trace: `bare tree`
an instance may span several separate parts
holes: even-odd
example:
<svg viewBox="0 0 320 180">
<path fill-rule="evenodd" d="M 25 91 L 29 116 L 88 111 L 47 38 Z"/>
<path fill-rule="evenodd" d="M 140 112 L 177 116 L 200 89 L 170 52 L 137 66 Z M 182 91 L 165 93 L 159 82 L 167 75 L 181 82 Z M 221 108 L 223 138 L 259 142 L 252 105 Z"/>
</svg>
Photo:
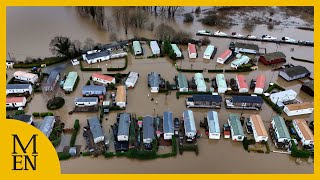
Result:
<svg viewBox="0 0 320 180">
<path fill-rule="evenodd" d="M 159 39 L 164 41 L 166 40 L 171 42 L 176 33 L 174 29 L 170 26 L 167 25 L 163 23 L 161 24 L 156 28 L 155 32 L 155 36 Z"/>
<path fill-rule="evenodd" d="M 54 55 L 61 56 L 71 57 L 70 48 L 72 43 L 70 39 L 68 37 L 60 36 L 55 36 L 51 41 L 49 45 L 50 49 L 50 50 Z"/>
<path fill-rule="evenodd" d="M 142 9 L 138 8 L 137 8 L 132 12 L 130 20 L 133 26 L 137 28 L 142 29 L 147 21 L 148 21 L 148 14 L 143 11 Z"/>
<path fill-rule="evenodd" d="M 122 11 L 121 18 L 122 25 L 125 31 L 126 36 L 128 34 L 128 30 L 130 23 L 130 18 L 129 9 L 126 7 L 124 7 Z"/>
<path fill-rule="evenodd" d="M 91 50 L 95 47 L 95 43 L 94 40 L 93 40 L 90 38 L 86 38 L 84 42 L 84 44 L 83 49 L 87 51 L 90 50 Z"/>
<path fill-rule="evenodd" d="M 112 32 L 109 37 L 109 40 L 112 41 L 117 41 L 118 40 L 117 35 L 115 32 Z"/>
<path fill-rule="evenodd" d="M 112 7 L 112 13 L 115 18 L 115 19 L 118 24 L 121 20 L 121 11 L 124 9 L 121 7 Z"/>
<path fill-rule="evenodd" d="M 105 17 L 105 22 L 106 30 L 110 32 L 113 30 L 113 22 L 112 17 L 107 17 L 106 19 Z"/>
</svg>

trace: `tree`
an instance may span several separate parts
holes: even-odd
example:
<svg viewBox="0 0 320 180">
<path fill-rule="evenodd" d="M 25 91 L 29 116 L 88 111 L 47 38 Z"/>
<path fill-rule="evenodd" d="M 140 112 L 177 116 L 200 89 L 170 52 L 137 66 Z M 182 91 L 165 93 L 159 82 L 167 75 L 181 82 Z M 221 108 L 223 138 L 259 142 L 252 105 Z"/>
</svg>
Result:
<svg viewBox="0 0 320 180">
<path fill-rule="evenodd" d="M 69 49 L 71 56 L 72 57 L 76 57 L 80 55 L 81 55 L 82 52 L 81 47 L 81 42 L 77 40 L 76 40 L 72 41 L 70 48 L 70 51 Z"/>
<path fill-rule="evenodd" d="M 130 16 L 128 7 L 124 7 L 121 15 L 121 20 L 123 28 L 124 28 L 126 36 L 128 34 L 128 30 L 130 23 Z"/>
<path fill-rule="evenodd" d="M 178 42 L 185 44 L 187 44 L 191 38 L 192 37 L 191 33 L 183 31 L 179 31 L 181 32 L 177 32 L 173 38 L 173 41 Z"/>
<path fill-rule="evenodd" d="M 174 29 L 170 26 L 167 25 L 163 23 L 161 24 L 156 28 L 155 32 L 155 36 L 159 39 L 163 41 L 169 41 L 171 42 L 176 33 Z"/>
<path fill-rule="evenodd" d="M 74 125 L 74 129 L 78 130 L 80 127 L 79 121 L 80 120 L 76 119 Z"/>
<path fill-rule="evenodd" d="M 198 14 L 201 12 L 201 9 L 199 5 L 195 10 L 195 13 Z"/>
<path fill-rule="evenodd" d="M 117 41 L 118 37 L 117 39 L 117 35 L 114 31 L 113 33 L 111 33 L 109 37 L 110 41 Z"/>
<path fill-rule="evenodd" d="M 120 82 L 122 77 L 121 73 L 116 73 L 115 76 L 116 83 L 119 83 Z"/>
<path fill-rule="evenodd" d="M 194 21 L 194 18 L 192 14 L 191 13 L 187 13 L 185 14 L 184 15 L 184 22 L 186 23 L 190 23 Z"/>
<path fill-rule="evenodd" d="M 93 40 L 90 38 L 86 38 L 84 42 L 83 50 L 85 51 L 92 50 L 94 48 L 95 44 L 94 40 Z"/>
<path fill-rule="evenodd" d="M 132 12 L 130 20 L 133 26 L 137 28 L 142 29 L 147 21 L 148 21 L 148 14 L 143 11 L 143 10 L 138 7 Z"/>
<path fill-rule="evenodd" d="M 61 36 L 55 36 L 51 41 L 49 45 L 50 46 L 50 50 L 54 55 L 61 56 L 65 56 L 71 58 L 70 47 L 71 49 L 72 44 L 71 40 L 67 37 Z"/>
</svg>

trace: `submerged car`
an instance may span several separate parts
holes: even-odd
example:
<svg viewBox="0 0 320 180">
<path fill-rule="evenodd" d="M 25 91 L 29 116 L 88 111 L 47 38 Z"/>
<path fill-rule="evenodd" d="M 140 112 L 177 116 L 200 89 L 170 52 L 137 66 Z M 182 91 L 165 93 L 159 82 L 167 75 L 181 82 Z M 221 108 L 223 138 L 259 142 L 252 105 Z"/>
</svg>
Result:
<svg viewBox="0 0 320 180">
<path fill-rule="evenodd" d="M 278 39 L 269 35 L 262 35 L 262 39 L 265 40 L 270 40 L 271 41 L 276 40 Z"/>
<path fill-rule="evenodd" d="M 252 39 L 256 39 L 258 37 L 251 35 L 247 35 L 247 37 L 245 38 Z"/>
<path fill-rule="evenodd" d="M 205 30 L 200 30 L 199 29 L 198 34 L 208 35 L 212 35 L 212 32 Z"/>
<path fill-rule="evenodd" d="M 235 32 L 232 32 L 231 36 L 233 37 L 237 37 L 240 38 L 244 36 Z"/>
<path fill-rule="evenodd" d="M 295 43 L 298 42 L 294 39 L 287 37 L 282 37 L 282 39 L 281 40 L 285 42 Z"/>
<path fill-rule="evenodd" d="M 227 34 L 223 32 L 219 31 L 214 32 L 214 35 L 219 36 L 227 36 Z"/>
</svg>

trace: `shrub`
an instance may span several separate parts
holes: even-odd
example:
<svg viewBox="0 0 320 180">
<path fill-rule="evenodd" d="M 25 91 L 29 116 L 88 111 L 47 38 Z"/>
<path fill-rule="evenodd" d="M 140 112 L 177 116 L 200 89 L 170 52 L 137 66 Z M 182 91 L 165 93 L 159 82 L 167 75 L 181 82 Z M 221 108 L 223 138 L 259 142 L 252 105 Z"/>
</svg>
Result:
<svg viewBox="0 0 320 180">
<path fill-rule="evenodd" d="M 262 97 L 267 104 L 271 106 L 274 111 L 275 111 L 280 115 L 282 113 L 282 109 L 272 102 L 269 98 L 262 94 L 260 96 Z"/>
<path fill-rule="evenodd" d="M 51 99 L 47 102 L 47 108 L 50 110 L 55 110 L 60 108 L 65 104 L 65 100 L 61 97 L 55 97 Z"/>
<path fill-rule="evenodd" d="M 110 158 L 115 156 L 113 152 L 105 152 L 104 155 L 105 158 Z"/>
<path fill-rule="evenodd" d="M 293 140 L 291 140 L 291 155 L 292 157 L 303 158 L 309 158 L 311 156 L 311 152 L 307 150 L 298 150 L 298 149 Z"/>
<path fill-rule="evenodd" d="M 61 137 L 58 137 L 54 140 L 50 142 L 53 144 L 54 148 L 55 147 L 59 145 L 61 141 Z"/>
<path fill-rule="evenodd" d="M 89 79 L 86 84 L 86 85 L 90 85 L 91 83 L 91 81 Z"/>
<path fill-rule="evenodd" d="M 52 112 L 48 112 L 47 115 L 48 116 L 53 116 L 53 113 Z"/>
<path fill-rule="evenodd" d="M 74 129 L 75 129 L 79 130 L 80 126 L 79 121 L 77 118 L 74 123 L 74 127 L 73 125 Z"/>
<path fill-rule="evenodd" d="M 39 112 L 35 112 L 31 114 L 35 117 L 39 117 L 40 115 L 40 113 Z"/>
<path fill-rule="evenodd" d="M 67 152 L 58 152 L 57 155 L 58 153 L 59 160 L 66 160 L 71 158 L 71 155 Z"/>
<path fill-rule="evenodd" d="M 40 117 L 44 117 L 48 115 L 48 112 L 41 112 L 40 115 Z"/>
<path fill-rule="evenodd" d="M 23 110 L 18 110 L 13 114 L 16 115 L 20 115 L 25 114 L 25 111 Z"/>
<path fill-rule="evenodd" d="M 213 70 L 208 70 L 208 73 L 221 72 L 223 72 L 223 69 L 211 69 Z"/>
<path fill-rule="evenodd" d="M 195 13 L 198 14 L 201 12 L 201 9 L 199 5 L 195 10 Z"/>
<path fill-rule="evenodd" d="M 192 14 L 191 13 L 187 13 L 185 14 L 184 15 L 184 22 L 186 23 L 190 23 L 194 21 L 194 18 Z"/>
<path fill-rule="evenodd" d="M 82 152 L 81 155 L 85 157 L 88 156 L 90 156 L 90 152 L 86 151 L 87 152 Z"/>
<path fill-rule="evenodd" d="M 182 69 L 178 67 L 177 68 L 176 67 L 177 71 L 184 72 L 188 72 L 201 73 L 203 72 L 203 70 L 189 69 Z"/>
</svg>

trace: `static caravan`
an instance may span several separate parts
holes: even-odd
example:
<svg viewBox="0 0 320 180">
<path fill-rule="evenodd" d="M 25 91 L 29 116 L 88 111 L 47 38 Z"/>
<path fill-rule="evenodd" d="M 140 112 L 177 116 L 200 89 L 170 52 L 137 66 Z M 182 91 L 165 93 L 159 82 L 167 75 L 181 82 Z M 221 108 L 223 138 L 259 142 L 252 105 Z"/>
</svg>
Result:
<svg viewBox="0 0 320 180">
<path fill-rule="evenodd" d="M 93 137 L 94 143 L 104 142 L 105 138 L 100 122 L 98 118 L 97 117 L 93 117 L 87 120 L 90 128 L 91 133 Z"/>
<path fill-rule="evenodd" d="M 181 73 L 179 73 L 177 78 L 178 84 L 179 92 L 188 92 L 189 88 L 188 90 L 188 83 L 185 75 Z"/>
<path fill-rule="evenodd" d="M 64 84 L 63 85 L 63 89 L 68 92 L 72 92 L 74 89 L 74 87 L 78 78 L 78 76 L 77 72 L 69 72 L 69 73 L 66 79 Z"/>
<path fill-rule="evenodd" d="M 196 128 L 194 118 L 193 111 L 189 110 L 185 110 L 183 113 L 183 119 L 184 123 L 185 135 L 188 139 L 190 141 L 191 139 L 191 141 L 196 138 L 197 131 Z"/>
<path fill-rule="evenodd" d="M 207 88 L 204 80 L 203 75 L 202 73 L 195 73 L 195 75 L 194 79 L 197 86 L 197 91 L 200 92 L 206 92 L 207 90 Z"/>
<path fill-rule="evenodd" d="M 220 139 L 220 128 L 219 124 L 218 113 L 214 111 L 209 111 L 207 114 L 208 127 L 209 131 L 209 139 Z"/>
<path fill-rule="evenodd" d="M 228 119 L 228 123 L 230 127 L 231 131 L 231 136 L 233 141 L 243 141 L 244 137 L 245 137 L 242 125 L 241 124 L 239 115 L 235 114 L 229 114 Z"/>
<path fill-rule="evenodd" d="M 158 44 L 157 41 L 150 41 L 150 45 L 153 55 L 160 55 L 160 49 Z"/>
<path fill-rule="evenodd" d="M 188 50 L 189 58 L 192 59 L 193 59 L 197 58 L 197 53 L 195 44 L 193 44 L 189 43 L 188 46 Z"/>
<path fill-rule="evenodd" d="M 159 91 L 160 83 L 160 74 L 156 72 L 150 72 L 152 73 L 148 74 L 148 82 L 150 89 L 151 92 L 153 93 L 157 93 Z"/>
<path fill-rule="evenodd" d="M 235 43 L 234 44 L 234 52 L 239 53 L 244 53 L 255 54 L 259 53 L 259 46 L 254 44 L 249 44 L 237 42 Z"/>
<path fill-rule="evenodd" d="M 165 140 L 171 140 L 173 135 L 174 135 L 174 131 L 173 118 L 173 113 L 169 111 L 165 111 L 163 114 L 163 136 Z"/>
<path fill-rule="evenodd" d="M 195 107 L 202 108 L 216 108 L 220 109 L 221 107 L 222 97 L 219 95 L 201 94 L 193 94 L 192 97 L 186 98 L 186 106 L 189 108 Z"/>
<path fill-rule="evenodd" d="M 290 89 L 289 90 L 281 91 L 282 92 L 272 93 L 270 96 L 270 100 L 275 104 L 282 103 L 288 101 L 290 101 L 296 99 L 297 95 L 297 94 L 294 90 Z"/>
<path fill-rule="evenodd" d="M 256 94 L 262 94 L 265 86 L 266 78 L 264 75 L 261 74 L 257 76 L 255 87 L 254 92 Z"/>
<path fill-rule="evenodd" d="M 294 127 L 299 137 L 301 138 L 300 142 L 304 147 L 304 145 L 308 146 L 310 145 L 314 145 L 314 136 L 309 127 L 308 126 L 307 122 L 303 119 L 296 119 L 292 121 Z"/>
<path fill-rule="evenodd" d="M 133 41 L 133 45 L 134 55 L 142 55 L 143 53 L 141 45 L 139 41 Z"/>
<path fill-rule="evenodd" d="M 225 93 L 227 90 L 227 86 L 224 74 L 217 74 L 216 77 L 216 81 L 218 88 L 218 93 Z"/>
<path fill-rule="evenodd" d="M 181 58 L 182 56 L 182 54 L 180 50 L 176 44 L 171 44 L 171 46 L 177 58 Z"/>
<path fill-rule="evenodd" d="M 82 95 L 85 96 L 94 96 L 105 95 L 106 93 L 106 88 L 105 86 L 93 85 L 87 85 L 83 87 L 82 90 Z"/>
<path fill-rule="evenodd" d="M 16 71 L 13 75 L 15 79 L 26 82 L 31 82 L 29 83 L 35 84 L 38 80 L 38 75 L 36 74 L 34 74 L 22 71 Z"/>
<path fill-rule="evenodd" d="M 27 102 L 25 97 L 6 97 L 6 108 L 14 108 L 25 107 L 26 103 Z"/>
<path fill-rule="evenodd" d="M 39 127 L 39 130 L 48 138 L 49 138 L 52 131 L 55 123 L 56 121 L 54 116 L 45 116 Z"/>
<path fill-rule="evenodd" d="M 303 78 L 305 77 L 309 77 L 311 73 L 308 69 L 302 66 L 295 66 L 287 68 L 279 71 L 279 76 L 283 78 L 287 81 L 290 81 Z"/>
<path fill-rule="evenodd" d="M 212 45 L 208 45 L 204 53 L 203 57 L 204 59 L 208 59 L 209 60 L 213 58 L 216 52 L 216 48 Z"/>
<path fill-rule="evenodd" d="M 264 54 L 259 57 L 259 61 L 260 61 L 265 65 L 270 65 L 279 63 L 286 62 L 286 57 L 284 53 L 280 52 L 274 52 L 272 53 L 268 53 Z"/>
<path fill-rule="evenodd" d="M 11 94 L 22 94 L 27 93 L 31 94 L 33 91 L 32 85 L 30 84 L 7 84 L 6 87 L 6 95 Z"/>
<path fill-rule="evenodd" d="M 115 101 L 117 106 L 122 107 L 120 108 L 126 107 L 126 86 L 122 85 L 117 87 L 117 91 Z"/>
<path fill-rule="evenodd" d="M 136 72 L 130 72 L 125 82 L 125 85 L 129 88 L 134 88 L 135 84 L 136 84 L 139 77 L 139 74 Z"/>
<path fill-rule="evenodd" d="M 129 134 L 130 122 L 131 118 L 130 120 L 130 114 L 128 113 L 121 113 L 120 115 L 118 129 L 117 137 L 118 141 L 128 141 L 129 139 Z"/>
<path fill-rule="evenodd" d="M 250 59 L 251 58 L 245 55 L 239 54 L 236 55 L 236 57 L 238 58 L 231 63 L 231 67 L 236 69 L 245 64 L 249 63 Z"/>
<path fill-rule="evenodd" d="M 285 123 L 282 117 L 277 115 L 278 116 L 272 116 L 272 119 L 270 127 L 270 128 L 275 132 L 271 133 L 271 137 L 272 136 L 276 146 L 279 148 L 288 148 L 290 143 L 291 139 L 289 132 Z"/>
<path fill-rule="evenodd" d="M 229 50 L 224 51 L 217 59 L 217 63 L 224 64 L 232 55 L 232 51 L 228 49 Z"/>
<path fill-rule="evenodd" d="M 105 75 L 98 73 L 93 73 L 92 76 L 91 75 L 93 81 L 104 85 L 108 85 L 112 83 L 114 84 L 116 83 L 115 78 L 111 76 Z"/>
<path fill-rule="evenodd" d="M 309 102 L 302 102 L 304 103 L 291 104 L 285 105 L 283 110 L 288 116 L 292 116 L 308 114 L 312 113 L 314 109 L 313 104 Z"/>
<path fill-rule="evenodd" d="M 111 59 L 110 58 L 110 52 L 108 51 L 101 51 L 97 52 L 88 54 L 90 53 L 88 53 L 83 56 L 84 58 L 84 60 L 86 60 L 88 64 L 96 63 L 101 62 L 107 60 Z"/>
<path fill-rule="evenodd" d="M 45 83 L 44 90 L 47 91 L 53 91 L 55 86 L 56 86 L 56 85 L 60 78 L 60 73 L 57 71 L 52 71 L 49 76 L 47 80 L 46 81 L 46 85 Z"/>
<path fill-rule="evenodd" d="M 263 102 L 263 101 L 262 97 L 258 96 L 232 96 L 232 98 L 228 99 L 226 97 L 226 108 L 229 109 L 239 109 L 256 110 L 260 110 L 262 106 Z"/>
<path fill-rule="evenodd" d="M 75 106 L 80 107 L 84 107 L 97 106 L 98 104 L 98 97 L 79 97 L 75 99 Z"/>
<path fill-rule="evenodd" d="M 147 115 L 149 116 L 147 116 L 143 117 L 143 143 L 147 144 L 152 143 L 152 142 L 155 138 L 154 122 L 154 118 L 155 117 Z"/>
<path fill-rule="evenodd" d="M 239 90 L 240 93 L 247 93 L 249 91 L 248 84 L 245 78 L 245 76 L 241 75 L 237 75 L 236 78 L 236 80 Z"/>
<path fill-rule="evenodd" d="M 262 120 L 260 115 L 256 114 L 257 115 L 251 115 L 250 118 L 249 122 L 250 121 L 252 125 L 253 135 L 256 142 L 267 142 L 268 138 L 268 134 Z"/>
</svg>

